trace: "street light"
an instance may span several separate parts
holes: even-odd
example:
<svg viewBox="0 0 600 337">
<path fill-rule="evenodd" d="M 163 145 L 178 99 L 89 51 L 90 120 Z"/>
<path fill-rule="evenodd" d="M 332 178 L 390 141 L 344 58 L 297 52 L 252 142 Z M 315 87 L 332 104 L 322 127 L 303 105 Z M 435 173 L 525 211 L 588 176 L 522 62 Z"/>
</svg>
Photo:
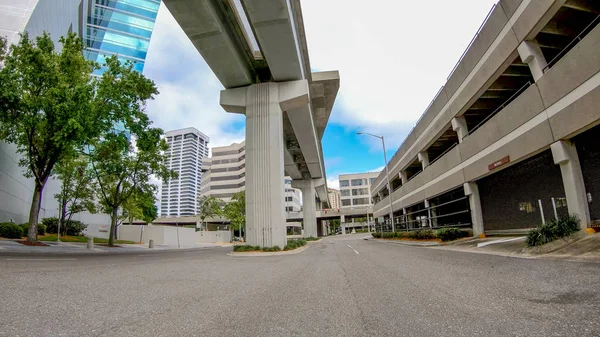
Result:
<svg viewBox="0 0 600 337">
<path fill-rule="evenodd" d="M 392 232 L 395 232 L 395 227 L 393 215 L 392 204 L 392 196 L 391 198 L 392 193 L 390 180 L 389 175 L 389 171 L 388 167 L 386 151 L 385 147 L 384 136 L 379 136 L 372 134 L 364 132 L 358 132 L 355 134 L 360 135 L 366 135 L 374 137 L 380 139 L 382 143 L 384 158 L 384 163 L 386 174 L 387 184 L 389 196 L 389 215 L 392 226 Z M 383 233 L 383 228 L 382 231 Z"/>
</svg>

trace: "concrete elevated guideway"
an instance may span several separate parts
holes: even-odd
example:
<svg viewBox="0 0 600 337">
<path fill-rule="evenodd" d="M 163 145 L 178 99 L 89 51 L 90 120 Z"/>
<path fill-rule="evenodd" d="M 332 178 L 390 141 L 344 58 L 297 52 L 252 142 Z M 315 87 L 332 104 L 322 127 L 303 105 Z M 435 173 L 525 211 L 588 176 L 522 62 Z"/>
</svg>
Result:
<svg viewBox="0 0 600 337">
<path fill-rule="evenodd" d="M 321 140 L 339 88 L 339 75 L 337 71 L 311 73 L 301 9 L 299 0 L 165 0 L 164 3 L 225 88 L 221 93 L 220 103 L 227 112 L 246 114 L 246 196 L 247 238 L 249 244 L 263 246 L 286 246 L 286 237 L 283 178 L 285 174 L 293 178 L 293 186 L 303 189 L 305 236 L 317 236 L 315 197 L 322 203 L 328 204 L 325 169 L 321 145 Z"/>
</svg>

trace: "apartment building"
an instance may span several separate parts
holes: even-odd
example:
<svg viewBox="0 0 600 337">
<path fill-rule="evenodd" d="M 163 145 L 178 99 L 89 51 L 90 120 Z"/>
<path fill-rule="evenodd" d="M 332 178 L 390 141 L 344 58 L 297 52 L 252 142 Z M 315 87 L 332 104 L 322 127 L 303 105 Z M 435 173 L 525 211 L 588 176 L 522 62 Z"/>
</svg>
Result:
<svg viewBox="0 0 600 337">
<path fill-rule="evenodd" d="M 196 215 L 199 211 L 199 199 L 202 177 L 202 167 L 204 159 L 208 156 L 208 149 L 209 137 L 204 134 L 195 128 L 192 127 L 165 132 L 165 136 L 169 147 L 168 153 L 169 157 L 167 164 L 168 168 L 178 173 L 178 178 L 163 182 L 161 192 L 161 206 L 160 211 L 162 217 L 176 217 Z"/>
<path fill-rule="evenodd" d="M 453 226 L 471 228 L 475 234 L 526 230 L 561 215 L 575 214 L 580 218 L 582 229 L 600 224 L 600 178 L 600 62 L 598 47 L 600 43 L 600 2 L 588 0 L 501 0 L 494 6 L 443 86 L 388 164 L 392 182 L 389 192 L 384 172 L 378 176 L 372 187 L 375 201 L 374 215 L 390 229 Z"/>
<path fill-rule="evenodd" d="M 235 143 L 228 146 L 216 147 L 212 147 L 212 154 L 211 158 L 205 158 L 202 168 L 203 176 L 200 192 L 200 196 L 213 196 L 223 200 L 228 203 L 234 194 L 238 192 L 245 191 L 245 142 Z M 284 195 L 286 212 L 299 212 L 301 209 L 301 201 L 300 190 L 291 187 L 292 179 L 288 177 L 285 177 L 284 185 L 285 189 Z"/>
<path fill-rule="evenodd" d="M 331 208 L 331 209 L 335 210 L 339 210 L 341 206 L 341 195 L 339 190 L 331 188 L 328 188 L 328 197 Z"/>
<path fill-rule="evenodd" d="M 365 172 L 367 173 L 345 174 L 339 176 L 340 196 L 340 208 L 345 209 L 359 207 L 367 207 L 372 205 L 371 186 L 379 174 L 381 172 Z"/>
</svg>

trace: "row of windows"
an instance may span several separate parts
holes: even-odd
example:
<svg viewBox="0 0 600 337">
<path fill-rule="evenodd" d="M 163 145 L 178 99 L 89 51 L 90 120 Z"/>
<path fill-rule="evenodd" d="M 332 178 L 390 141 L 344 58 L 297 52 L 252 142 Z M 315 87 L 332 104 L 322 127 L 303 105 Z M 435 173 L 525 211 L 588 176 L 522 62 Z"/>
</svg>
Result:
<svg viewBox="0 0 600 337">
<path fill-rule="evenodd" d="M 369 199 L 370 198 L 355 198 L 353 199 L 342 199 L 341 202 L 342 206 L 349 206 L 366 205 L 370 204 Z"/>
</svg>

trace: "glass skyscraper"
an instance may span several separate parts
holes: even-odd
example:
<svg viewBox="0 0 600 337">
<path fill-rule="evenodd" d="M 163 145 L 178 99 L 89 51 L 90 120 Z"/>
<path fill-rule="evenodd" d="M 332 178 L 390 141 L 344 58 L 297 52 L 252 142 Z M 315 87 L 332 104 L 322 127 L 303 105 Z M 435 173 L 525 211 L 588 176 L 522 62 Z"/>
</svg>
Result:
<svg viewBox="0 0 600 337">
<path fill-rule="evenodd" d="M 134 70 L 142 72 L 157 14 L 160 4 L 160 0 L 89 0 L 87 8 L 87 23 L 84 30 L 84 40 L 86 44 L 85 57 L 101 64 L 105 63 L 105 58 L 111 55 L 117 55 L 120 61 L 134 61 Z M 101 74 L 103 70 L 96 70 L 96 74 Z"/>
</svg>

